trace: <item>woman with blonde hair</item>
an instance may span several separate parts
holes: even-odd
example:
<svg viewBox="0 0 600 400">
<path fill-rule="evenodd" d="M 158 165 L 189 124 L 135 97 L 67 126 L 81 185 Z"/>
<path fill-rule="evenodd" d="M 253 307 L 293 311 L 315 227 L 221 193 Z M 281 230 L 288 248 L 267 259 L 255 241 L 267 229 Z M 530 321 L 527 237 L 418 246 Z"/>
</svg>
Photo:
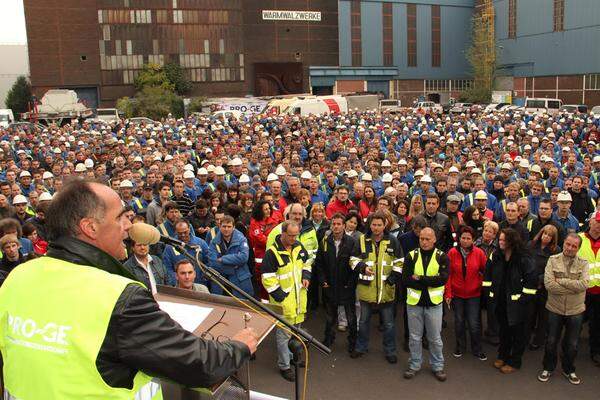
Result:
<svg viewBox="0 0 600 400">
<path fill-rule="evenodd" d="M 424 205 L 422 196 L 418 195 L 414 195 L 416 196 L 413 196 L 410 202 L 410 206 L 408 216 L 409 220 L 420 214 L 424 211 Z"/>
<path fill-rule="evenodd" d="M 321 202 L 312 204 L 310 211 L 310 219 L 317 233 L 317 237 L 320 242 L 323 237 L 325 233 L 329 228 L 329 223 L 326 218 L 326 214 L 325 207 Z"/>
<path fill-rule="evenodd" d="M 537 290 L 534 303 L 531 310 L 532 314 L 528 321 L 528 340 L 531 339 L 528 347 L 532 350 L 536 350 L 545 344 L 547 320 L 547 312 L 545 307 L 547 299 L 547 292 L 544 285 L 544 276 L 545 270 L 549 257 L 562 252 L 561 248 L 558 244 L 558 229 L 553 224 L 548 224 L 543 227 L 529 244 L 529 248 L 535 265 L 538 278 Z"/>
</svg>

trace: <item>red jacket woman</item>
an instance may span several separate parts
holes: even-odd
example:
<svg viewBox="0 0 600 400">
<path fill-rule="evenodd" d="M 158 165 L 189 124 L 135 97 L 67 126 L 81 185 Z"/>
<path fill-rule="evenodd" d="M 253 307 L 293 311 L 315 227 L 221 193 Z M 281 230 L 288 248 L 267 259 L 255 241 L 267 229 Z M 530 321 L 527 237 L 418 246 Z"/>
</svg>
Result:
<svg viewBox="0 0 600 400">
<path fill-rule="evenodd" d="M 260 288 L 260 295 L 262 299 L 268 299 L 268 294 L 262 285 L 261 274 L 261 266 L 266 250 L 267 237 L 273 228 L 281 222 L 281 214 L 273 211 L 271 205 L 266 201 L 258 201 L 254 208 L 250 222 L 248 234 L 250 246 L 252 247 L 255 260 L 255 272 L 254 276 Z"/>
<path fill-rule="evenodd" d="M 463 257 L 459 246 L 454 247 L 448 251 L 449 265 L 449 278 L 446 284 L 445 293 L 446 298 L 460 297 L 464 299 L 476 297 L 480 297 L 484 272 L 487 258 L 483 250 L 473 245 L 470 251 L 466 254 L 466 258 Z"/>
<path fill-rule="evenodd" d="M 365 221 L 367 217 L 376 210 L 377 206 L 377 199 L 374 190 L 370 186 L 366 186 L 364 190 L 363 200 L 362 198 L 358 203 L 360 215 Z"/>
</svg>

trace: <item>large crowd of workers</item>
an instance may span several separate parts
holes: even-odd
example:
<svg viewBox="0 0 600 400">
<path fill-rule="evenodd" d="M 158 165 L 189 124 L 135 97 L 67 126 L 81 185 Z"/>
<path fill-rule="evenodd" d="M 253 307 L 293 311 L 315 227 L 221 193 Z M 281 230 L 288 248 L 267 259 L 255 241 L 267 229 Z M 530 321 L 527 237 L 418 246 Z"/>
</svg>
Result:
<svg viewBox="0 0 600 400">
<path fill-rule="evenodd" d="M 338 332 L 346 332 L 349 355 L 354 359 L 368 355 L 371 315 L 377 315 L 387 362 L 397 363 L 396 331 L 404 331 L 404 349 L 410 353 L 404 377 L 409 380 L 422 369 L 422 347 L 428 348 L 431 371 L 438 380 L 445 381 L 442 327 L 452 314 L 456 339 L 450 348 L 457 359 L 468 352 L 485 362 L 482 340 L 499 347 L 493 366 L 507 375 L 520 369 L 524 350 L 545 349 L 539 380 L 546 382 L 557 368 L 558 348 L 562 336 L 561 369 L 570 383 L 579 384 L 574 363 L 584 322 L 589 323 L 589 350 L 593 363 L 600 364 L 600 212 L 595 211 L 600 190 L 600 116 L 578 114 L 540 115 L 516 112 L 449 115 L 424 115 L 408 111 L 396 114 L 356 111 L 339 115 L 256 115 L 227 120 L 201 115 L 178 120 L 170 117 L 152 124 L 77 122 L 30 131 L 0 130 L 0 284 L 16 266 L 30 258 L 44 255 L 48 247 L 43 222 L 52 197 L 68 179 L 85 178 L 101 181 L 119 193 L 130 220 L 155 225 L 162 234 L 184 241 L 200 262 L 213 268 L 241 289 L 265 301 L 280 305 L 285 318 L 297 325 L 322 305 L 326 312 L 323 342 L 331 347 Z M 190 262 L 175 247 L 159 244 L 149 246 L 128 240 L 128 259 L 120 260 L 152 292 L 160 284 L 223 295 L 223 290 L 206 279 L 199 264 Z M 286 331 L 277 330 L 278 367 L 284 379 L 293 380 Z"/>
</svg>

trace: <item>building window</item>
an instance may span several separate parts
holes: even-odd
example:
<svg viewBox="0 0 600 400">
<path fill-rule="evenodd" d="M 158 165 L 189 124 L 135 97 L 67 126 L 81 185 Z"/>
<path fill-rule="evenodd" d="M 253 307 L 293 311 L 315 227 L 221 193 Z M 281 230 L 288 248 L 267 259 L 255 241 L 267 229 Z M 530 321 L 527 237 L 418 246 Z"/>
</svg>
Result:
<svg viewBox="0 0 600 400">
<path fill-rule="evenodd" d="M 407 63 L 408 67 L 417 67 L 417 17 L 416 4 L 407 4 Z"/>
<path fill-rule="evenodd" d="M 441 67 L 441 24 L 440 5 L 431 5 L 431 18 L 432 40 L 432 67 Z"/>
<path fill-rule="evenodd" d="M 473 81 L 468 79 L 464 79 L 462 80 L 452 80 L 451 85 L 452 83 L 451 90 L 454 91 L 464 91 L 470 89 L 472 85 Z"/>
<path fill-rule="evenodd" d="M 565 4 L 564 0 L 554 0 L 553 5 L 554 3 L 553 22 L 553 31 L 564 31 L 564 8 Z"/>
<path fill-rule="evenodd" d="M 361 66 L 362 64 L 361 34 L 361 0 L 353 0 L 351 4 L 351 40 L 352 62 L 352 66 Z"/>
<path fill-rule="evenodd" d="M 183 11 L 181 10 L 174 10 L 173 13 L 173 22 L 176 23 L 183 23 Z"/>
<path fill-rule="evenodd" d="M 508 9 L 508 38 L 512 39 L 516 38 L 517 22 L 517 0 L 509 0 Z"/>
<path fill-rule="evenodd" d="M 382 5 L 383 16 L 383 64 L 385 66 L 393 66 L 393 18 L 392 3 L 387 2 Z"/>
<path fill-rule="evenodd" d="M 103 23 L 103 10 L 98 10 L 98 23 L 101 24 Z"/>
<path fill-rule="evenodd" d="M 440 92 L 449 91 L 450 89 L 450 81 L 448 80 L 426 80 L 425 83 L 425 88 L 426 92 Z"/>
<path fill-rule="evenodd" d="M 586 84 L 585 86 L 586 90 L 600 90 L 600 73 L 595 73 L 597 74 L 588 74 L 585 76 L 585 80 Z"/>
<path fill-rule="evenodd" d="M 219 39 L 219 53 L 221 54 L 225 54 L 225 43 L 224 39 Z"/>
</svg>

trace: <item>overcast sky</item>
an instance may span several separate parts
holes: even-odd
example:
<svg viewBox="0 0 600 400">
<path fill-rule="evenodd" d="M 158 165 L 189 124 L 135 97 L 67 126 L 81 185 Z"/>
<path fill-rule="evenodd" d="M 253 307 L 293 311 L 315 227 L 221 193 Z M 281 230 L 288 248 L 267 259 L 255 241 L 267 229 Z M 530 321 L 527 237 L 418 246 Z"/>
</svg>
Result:
<svg viewBox="0 0 600 400">
<path fill-rule="evenodd" d="M 27 40 L 23 7 L 23 0 L 0 0 L 0 43 L 21 44 L 25 44 Z"/>
</svg>

